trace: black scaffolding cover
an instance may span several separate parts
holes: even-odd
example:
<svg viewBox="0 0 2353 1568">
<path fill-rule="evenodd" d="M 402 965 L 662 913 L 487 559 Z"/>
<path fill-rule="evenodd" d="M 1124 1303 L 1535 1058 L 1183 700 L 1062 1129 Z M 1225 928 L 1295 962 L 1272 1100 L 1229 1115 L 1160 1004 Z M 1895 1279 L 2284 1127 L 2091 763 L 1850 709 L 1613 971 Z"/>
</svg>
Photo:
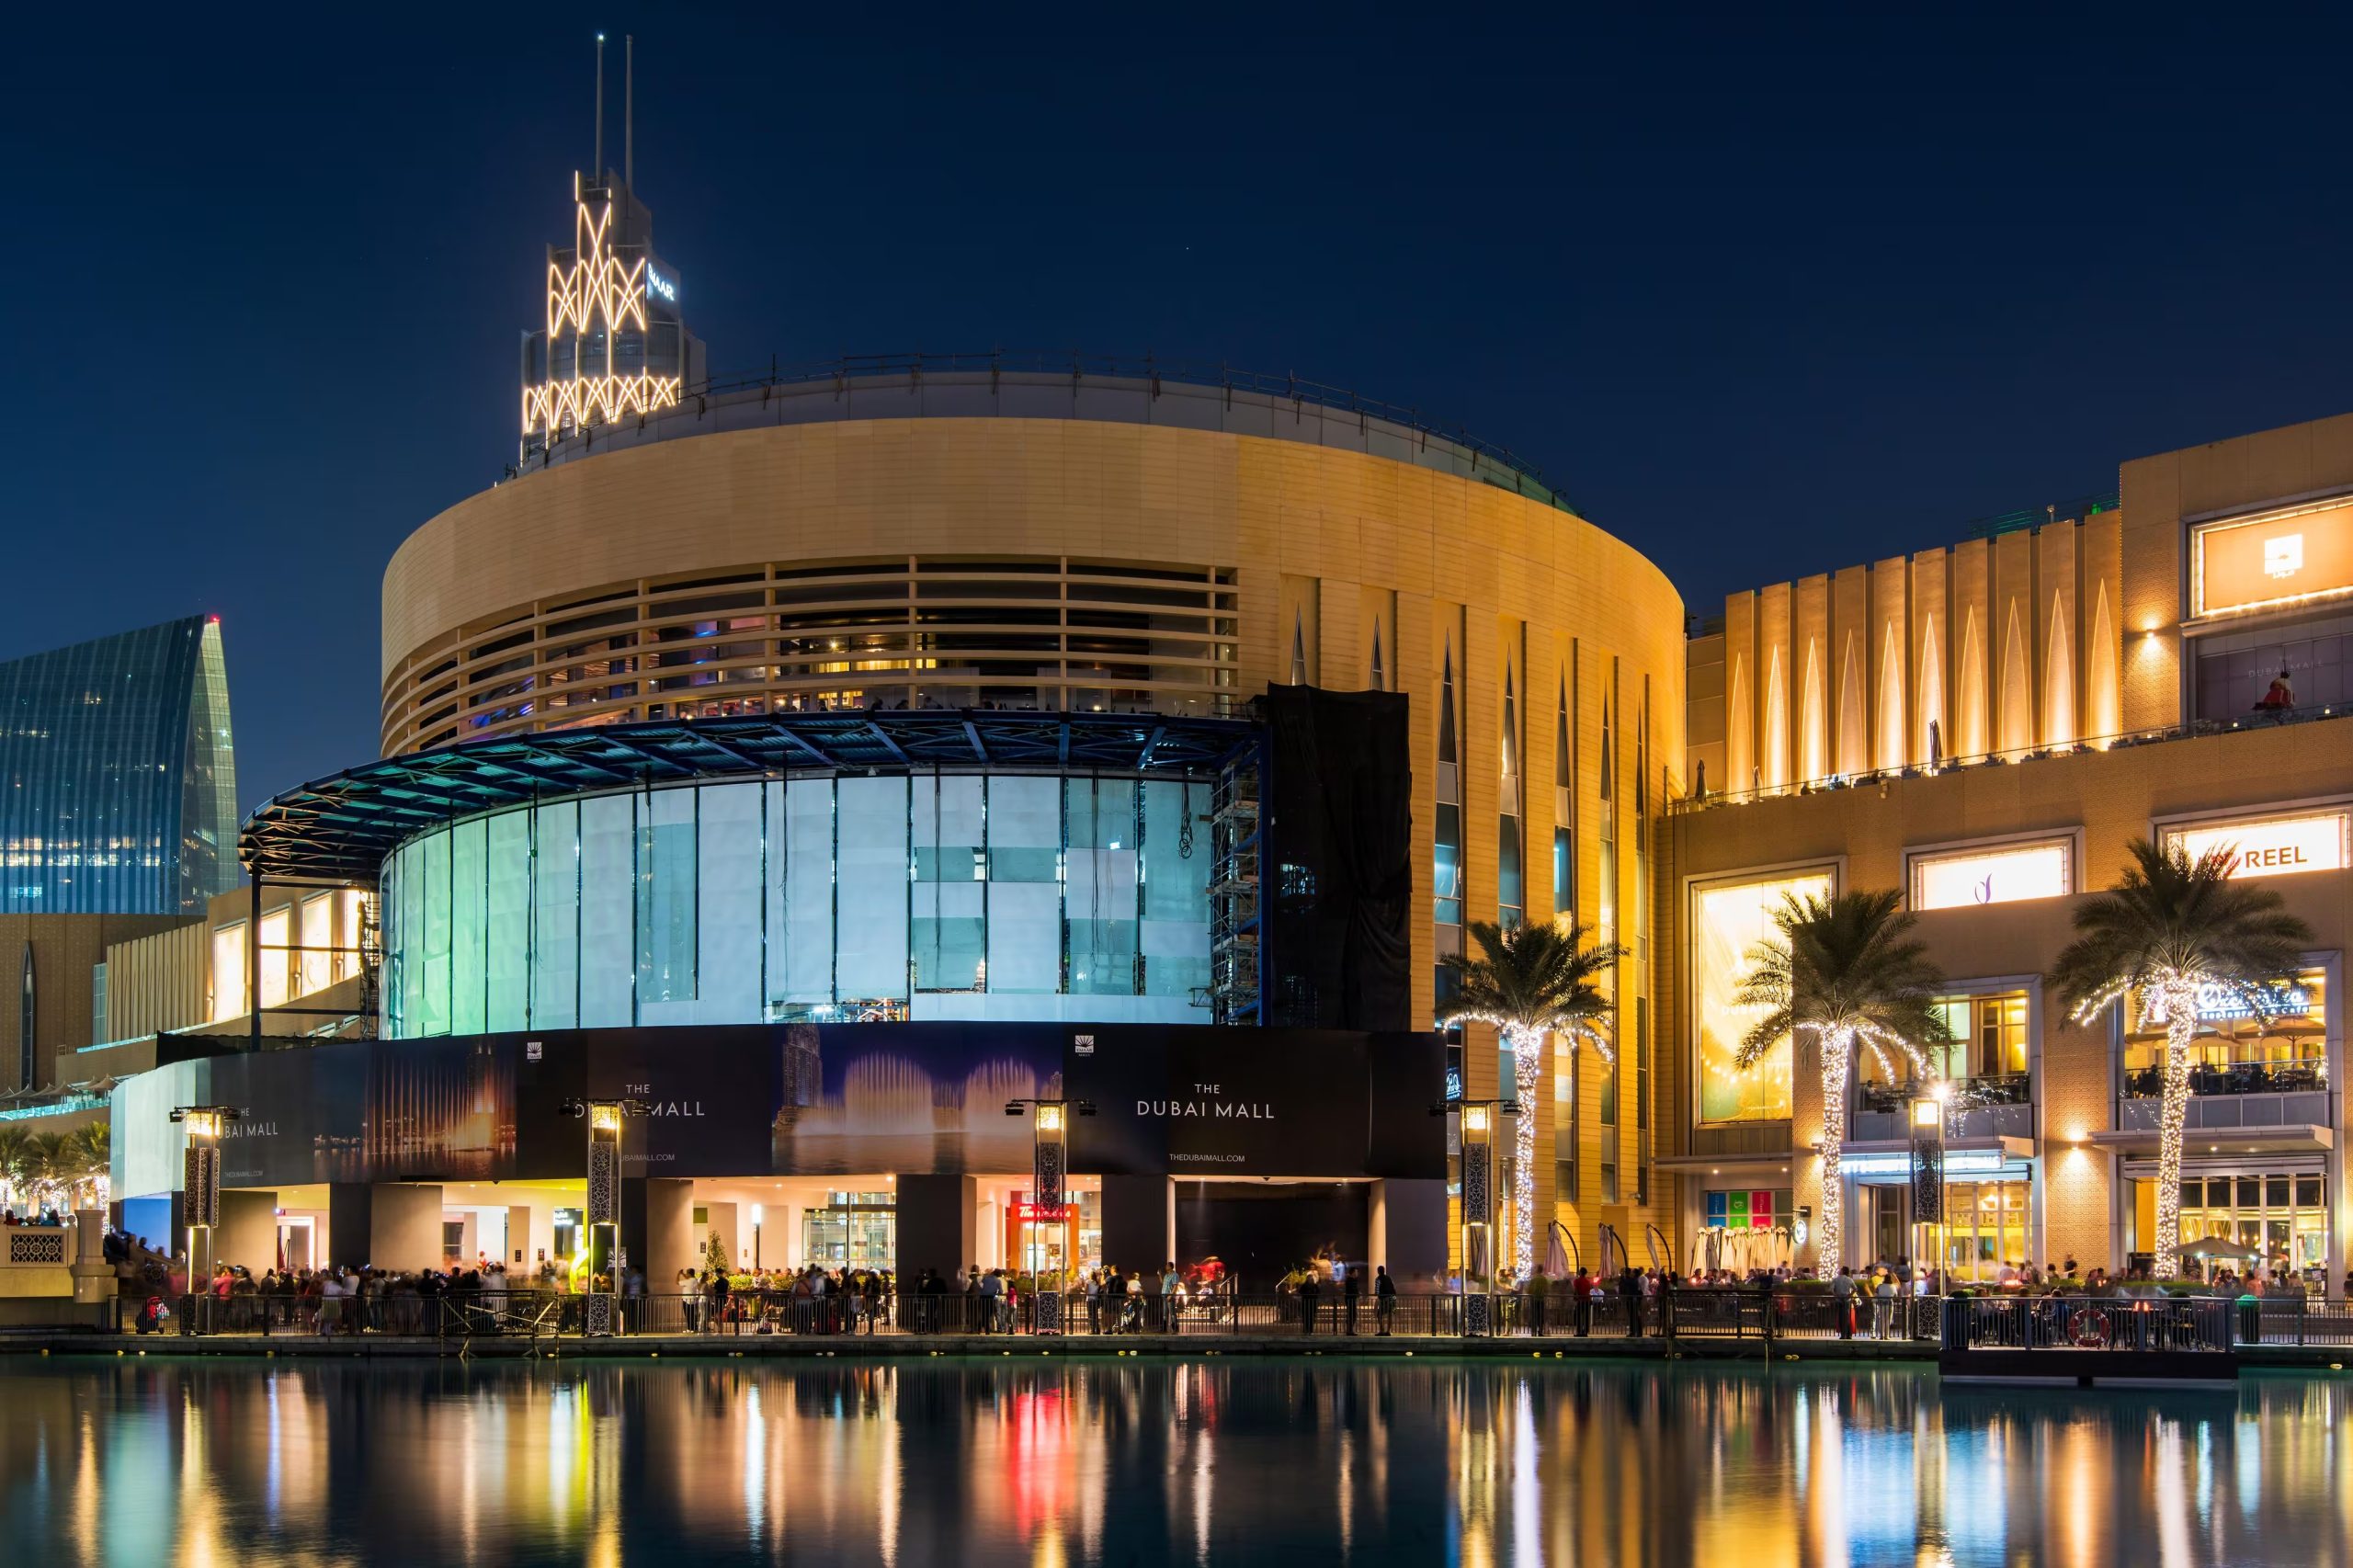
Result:
<svg viewBox="0 0 2353 1568">
<path fill-rule="evenodd" d="M 1401 693 L 1331 691 L 1306 686 L 1276 686 L 1261 699 L 1270 733 L 1271 783 L 1267 787 L 1271 895 L 1267 910 L 1267 997 L 1271 1022 L 1279 1026 L 1389 1030 L 1411 1029 L 1407 912 L 1412 893 L 1408 702 Z"/>
</svg>

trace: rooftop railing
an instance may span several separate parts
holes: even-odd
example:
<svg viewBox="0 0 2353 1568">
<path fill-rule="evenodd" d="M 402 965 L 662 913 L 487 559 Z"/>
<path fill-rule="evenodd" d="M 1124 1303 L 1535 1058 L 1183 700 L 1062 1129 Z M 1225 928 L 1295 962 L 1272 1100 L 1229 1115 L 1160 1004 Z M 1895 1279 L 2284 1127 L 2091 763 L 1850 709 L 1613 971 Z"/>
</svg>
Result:
<svg viewBox="0 0 2353 1568">
<path fill-rule="evenodd" d="M 1989 767 L 2018 765 L 2089 751 L 2102 751 L 2213 735 L 2273 729 L 2353 716 L 2353 704 L 2334 704 L 2226 720 L 2197 720 L 2178 724 L 2089 738 L 2069 744 L 2040 745 L 1973 755 L 1964 759 L 1948 759 L 1937 765 L 1876 769 L 1775 786 L 1764 786 L 1740 790 L 1710 790 L 1672 799 L 1667 807 L 1673 814 L 1779 798 L 1847 790 L 1896 779 L 1924 778 Z"/>
<path fill-rule="evenodd" d="M 1165 385 L 1245 394 L 1381 422 L 1449 444 L 1471 459 L 1474 476 L 1573 515 L 1586 517 L 1555 490 L 1537 467 L 1511 451 L 1411 407 L 1300 377 L 1248 370 L 1220 362 L 1057 352 L 992 350 L 977 352 L 909 353 L 849 356 L 790 365 L 773 363 L 767 372 L 711 378 L 687 390 L 676 405 L 573 432 L 535 451 L 522 469 L 509 468 L 509 477 L 582 456 L 624 433 L 692 435 L 694 429 L 660 430 L 674 420 L 696 421 L 711 408 L 757 395 L 762 402 L 778 391 L 827 387 L 844 393 L 868 382 L 903 382 L 917 387 L 929 376 L 1048 378 L 1067 379 L 1074 386 L 1091 381 L 1138 383 L 1157 397 Z"/>
</svg>

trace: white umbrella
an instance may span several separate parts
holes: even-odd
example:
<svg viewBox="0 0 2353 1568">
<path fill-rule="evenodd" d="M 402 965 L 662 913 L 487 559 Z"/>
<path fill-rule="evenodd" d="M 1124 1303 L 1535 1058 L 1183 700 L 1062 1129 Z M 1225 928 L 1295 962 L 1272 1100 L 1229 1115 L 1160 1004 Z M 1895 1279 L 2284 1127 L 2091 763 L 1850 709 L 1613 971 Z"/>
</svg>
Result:
<svg viewBox="0 0 2353 1568">
<path fill-rule="evenodd" d="M 1545 1272 L 1552 1278 L 1563 1278 L 1568 1276 L 1570 1266 L 1563 1244 L 1565 1227 L 1557 1220 L 1550 1222 L 1550 1239 L 1544 1260 Z"/>
</svg>

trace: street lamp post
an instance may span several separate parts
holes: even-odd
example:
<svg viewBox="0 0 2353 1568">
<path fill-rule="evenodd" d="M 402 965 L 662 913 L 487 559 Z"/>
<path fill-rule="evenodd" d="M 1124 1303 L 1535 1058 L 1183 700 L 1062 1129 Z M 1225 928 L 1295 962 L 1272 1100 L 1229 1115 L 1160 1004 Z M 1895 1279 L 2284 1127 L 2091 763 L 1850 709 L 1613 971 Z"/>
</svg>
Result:
<svg viewBox="0 0 2353 1568">
<path fill-rule="evenodd" d="M 615 1298 L 627 1257 L 619 1245 L 620 1197 L 622 1160 L 622 1135 L 625 1118 L 646 1109 L 642 1101 L 626 1099 L 566 1100 L 561 1108 L 569 1115 L 585 1118 L 587 1124 L 585 1221 L 589 1290 L 585 1297 L 582 1319 L 584 1335 L 605 1337 L 617 1332 Z M 599 1275 L 607 1276 L 614 1290 L 602 1291 L 596 1289 Z"/>
<path fill-rule="evenodd" d="M 1492 1334 L 1497 1249 L 1495 1235 L 1495 1141 L 1499 1115 L 1518 1115 L 1520 1108 L 1516 1100 L 1450 1101 L 1432 1108 L 1432 1115 L 1459 1114 L 1461 1136 L 1459 1221 L 1462 1272 L 1463 1333 L 1467 1337 Z"/>
<path fill-rule="evenodd" d="M 1063 1300 L 1059 1278 L 1050 1285 L 1040 1282 L 1044 1251 L 1039 1232 L 1042 1223 L 1066 1223 L 1066 1180 L 1068 1174 L 1068 1118 L 1072 1113 L 1087 1118 L 1096 1113 L 1093 1103 L 1081 1100 L 1034 1098 L 1009 1100 L 1005 1108 L 1009 1117 L 1033 1111 L 1033 1176 L 1030 1221 L 1026 1229 L 1025 1246 L 1033 1284 L 1033 1333 L 1060 1334 L 1063 1328 Z"/>
<path fill-rule="evenodd" d="M 219 1144 L 228 1124 L 242 1118 L 242 1111 L 235 1107 L 210 1105 L 175 1108 L 169 1114 L 169 1121 L 182 1125 L 187 1136 L 183 1177 L 183 1205 L 188 1236 L 189 1296 L 210 1302 L 210 1278 L 215 1230 L 221 1218 L 221 1153 Z M 204 1263 L 201 1276 L 199 1271 L 199 1234 L 203 1242 Z"/>
<path fill-rule="evenodd" d="M 1910 1154 L 1913 1220 L 1915 1230 L 1914 1254 L 1923 1272 L 1928 1267 L 1928 1252 L 1923 1242 L 1931 1242 L 1942 1218 L 1944 1178 L 1944 1148 L 1948 1085 L 1940 1082 L 1913 1100 L 1910 1108 Z"/>
</svg>

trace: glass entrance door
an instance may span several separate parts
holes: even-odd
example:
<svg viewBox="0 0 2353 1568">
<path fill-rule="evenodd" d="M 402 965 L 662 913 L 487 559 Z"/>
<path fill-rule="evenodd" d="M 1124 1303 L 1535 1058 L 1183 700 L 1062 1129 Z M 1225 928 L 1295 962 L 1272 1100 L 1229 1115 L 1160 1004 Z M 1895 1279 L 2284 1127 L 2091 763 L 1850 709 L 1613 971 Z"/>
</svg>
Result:
<svg viewBox="0 0 2353 1568">
<path fill-rule="evenodd" d="M 2023 1179 L 1948 1183 L 1945 1191 L 1945 1219 L 1939 1230 L 1941 1261 L 1948 1283 L 1996 1283 L 2006 1265 L 2023 1268 L 2031 1259 L 2029 1183 Z"/>
<path fill-rule="evenodd" d="M 858 1267 L 888 1270 L 895 1266 L 895 1197 L 888 1190 L 876 1192 L 828 1192 L 825 1204 L 803 1211 L 803 1260 L 826 1268 Z"/>
</svg>

